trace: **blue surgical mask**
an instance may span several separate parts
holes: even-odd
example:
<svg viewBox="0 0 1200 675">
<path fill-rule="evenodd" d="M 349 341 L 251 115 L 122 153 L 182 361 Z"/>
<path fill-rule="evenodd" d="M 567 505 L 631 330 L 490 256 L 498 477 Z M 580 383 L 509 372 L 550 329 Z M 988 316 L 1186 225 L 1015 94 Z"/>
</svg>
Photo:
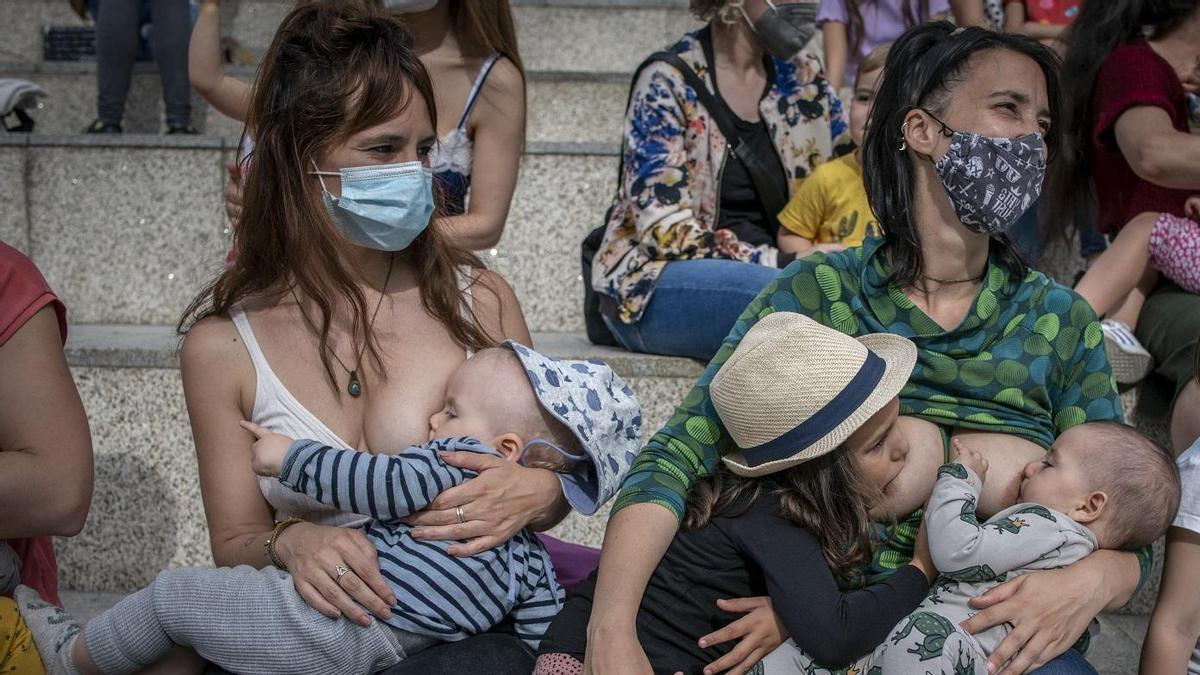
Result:
<svg viewBox="0 0 1200 675">
<path fill-rule="evenodd" d="M 382 251 L 400 251 L 408 247 L 428 226 L 434 209 L 431 172 L 419 162 L 344 168 L 337 172 L 315 170 L 309 173 L 320 177 L 324 201 L 331 217 L 348 239 L 359 246 Z M 325 187 L 322 176 L 339 176 L 341 180 L 341 197 L 334 198 Z"/>
</svg>

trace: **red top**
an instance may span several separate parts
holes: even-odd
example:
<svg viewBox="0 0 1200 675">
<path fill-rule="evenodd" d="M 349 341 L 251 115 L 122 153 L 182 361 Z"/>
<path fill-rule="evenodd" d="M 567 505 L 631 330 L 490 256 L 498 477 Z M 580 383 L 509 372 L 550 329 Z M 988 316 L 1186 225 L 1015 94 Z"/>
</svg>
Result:
<svg viewBox="0 0 1200 675">
<path fill-rule="evenodd" d="M 39 271 L 30 260 L 14 248 L 0 241 L 0 347 L 4 344 L 37 312 L 49 304 L 55 309 L 62 338 L 65 343 L 67 326 L 65 306 L 53 293 Z M 35 589 L 47 601 L 61 605 L 58 590 L 57 568 L 52 540 L 49 536 L 23 539 L 9 539 L 8 543 L 22 560 L 20 575 L 22 583 Z"/>
<path fill-rule="evenodd" d="M 1034 22 L 1057 25 L 1067 25 L 1073 22 L 1079 12 L 1080 0 L 1025 0 L 1026 20 Z"/>
<path fill-rule="evenodd" d="M 1099 228 L 1103 232 L 1116 232 L 1135 216 L 1143 212 L 1164 212 L 1183 217 L 1185 200 L 1195 191 L 1174 189 L 1156 185 L 1137 176 L 1117 147 L 1114 128 L 1119 117 L 1130 108 L 1145 106 L 1162 108 L 1170 117 L 1173 128 L 1183 133 L 1188 133 L 1186 94 L 1173 68 L 1144 41 L 1139 40 L 1119 46 L 1105 61 L 1098 74 L 1092 98 L 1094 124 L 1092 134 L 1093 172 L 1100 210 Z"/>
</svg>

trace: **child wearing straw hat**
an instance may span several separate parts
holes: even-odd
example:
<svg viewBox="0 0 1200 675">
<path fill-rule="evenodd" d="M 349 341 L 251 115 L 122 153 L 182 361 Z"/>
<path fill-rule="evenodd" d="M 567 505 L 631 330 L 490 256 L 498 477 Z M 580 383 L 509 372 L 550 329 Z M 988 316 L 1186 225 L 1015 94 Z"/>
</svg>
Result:
<svg viewBox="0 0 1200 675">
<path fill-rule="evenodd" d="M 730 644 L 709 644 L 695 639 L 728 624 L 733 615 L 715 610 L 717 599 L 767 595 L 796 644 L 823 663 L 849 663 L 880 644 L 894 625 L 921 603 L 936 573 L 921 542 L 912 562 L 882 582 L 843 594 L 838 584 L 856 576 L 860 563 L 871 555 L 870 522 L 887 516 L 888 489 L 904 468 L 909 446 L 897 429 L 898 395 L 912 372 L 917 352 L 910 340 L 886 333 L 853 338 L 797 313 L 779 312 L 765 317 L 751 329 L 710 384 L 714 406 L 740 449 L 722 458 L 724 464 L 692 492 L 685 523 L 654 573 L 641 602 L 637 620 L 637 635 L 654 671 L 697 673 L 733 648 Z M 544 637 L 535 674 L 581 672 L 596 578 L 595 574 L 577 588 Z M 688 428 L 697 435 L 711 431 Z"/>
</svg>

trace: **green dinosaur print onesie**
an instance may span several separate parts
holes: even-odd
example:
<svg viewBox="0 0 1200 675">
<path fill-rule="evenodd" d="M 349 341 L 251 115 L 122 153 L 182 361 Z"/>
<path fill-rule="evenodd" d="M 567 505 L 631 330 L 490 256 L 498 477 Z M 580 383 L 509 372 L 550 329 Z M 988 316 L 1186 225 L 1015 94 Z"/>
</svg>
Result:
<svg viewBox="0 0 1200 675">
<path fill-rule="evenodd" d="M 980 524 L 975 512 L 981 481 L 973 471 L 958 463 L 949 463 L 942 466 L 925 514 L 931 555 L 940 575 L 921 604 L 894 628 L 890 636 L 874 651 L 845 670 L 835 671 L 819 666 L 790 641 L 763 660 L 764 672 L 801 672 L 818 675 L 846 672 L 873 675 L 924 673 L 951 675 L 987 675 L 987 658 L 1012 628 L 1007 623 L 971 636 L 958 626 L 976 612 L 967 602 L 1005 581 L 1030 572 L 1065 567 L 1091 554 L 1098 546 L 1094 533 L 1065 515 L 1037 504 L 1021 503 L 1007 509 Z"/>
</svg>

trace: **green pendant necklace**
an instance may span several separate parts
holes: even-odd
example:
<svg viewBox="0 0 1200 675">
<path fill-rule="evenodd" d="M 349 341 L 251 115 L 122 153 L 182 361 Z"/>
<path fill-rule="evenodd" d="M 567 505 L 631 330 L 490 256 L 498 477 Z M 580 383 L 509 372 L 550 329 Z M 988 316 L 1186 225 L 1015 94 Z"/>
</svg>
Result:
<svg viewBox="0 0 1200 675">
<path fill-rule="evenodd" d="M 333 349 L 326 346 L 325 348 L 343 370 L 347 371 L 348 377 L 346 391 L 352 397 L 356 398 L 362 395 L 363 387 L 358 372 L 361 368 L 361 361 L 366 349 L 370 333 L 376 318 L 380 310 L 392 273 L 394 265 L 394 254 L 389 260 L 389 265 L 384 284 L 380 292 L 380 297 L 368 323 L 363 345 L 358 350 L 353 369 L 347 367 Z M 288 287 L 296 303 L 305 322 L 314 333 L 319 336 L 320 332 L 309 317 L 295 292 L 294 287 Z"/>
</svg>

